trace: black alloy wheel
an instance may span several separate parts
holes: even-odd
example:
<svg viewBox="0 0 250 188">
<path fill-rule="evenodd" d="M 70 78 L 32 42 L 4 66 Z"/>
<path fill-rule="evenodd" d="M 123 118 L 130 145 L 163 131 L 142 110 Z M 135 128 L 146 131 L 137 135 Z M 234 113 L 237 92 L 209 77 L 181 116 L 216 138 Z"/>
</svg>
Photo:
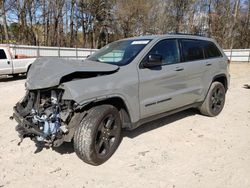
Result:
<svg viewBox="0 0 250 188">
<path fill-rule="evenodd" d="M 74 148 L 76 153 L 80 159 L 89 164 L 95 165 L 99 165 L 105 162 L 111 157 L 118 147 L 120 143 L 121 139 L 121 132 L 122 124 L 120 114 L 118 110 L 112 105 L 105 104 L 105 105 L 96 106 L 92 108 L 88 111 L 86 116 L 82 119 L 81 123 L 75 131 L 74 140 Z"/>
</svg>

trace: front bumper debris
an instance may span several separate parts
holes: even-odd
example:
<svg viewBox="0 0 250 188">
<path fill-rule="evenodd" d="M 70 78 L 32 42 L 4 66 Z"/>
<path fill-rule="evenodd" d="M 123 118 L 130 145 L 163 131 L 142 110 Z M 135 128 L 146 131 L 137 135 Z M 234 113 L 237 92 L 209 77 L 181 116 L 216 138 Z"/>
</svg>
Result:
<svg viewBox="0 0 250 188">
<path fill-rule="evenodd" d="M 15 127 L 21 140 L 19 144 L 21 143 L 24 138 L 28 137 L 35 142 L 37 146 L 58 147 L 64 142 L 63 137 L 68 134 L 68 128 L 67 126 L 72 116 L 73 116 L 72 101 L 61 101 L 62 91 L 60 90 L 51 90 L 41 91 L 37 91 L 27 92 L 27 93 L 23 100 L 19 102 L 15 105 L 13 110 L 14 112 L 12 118 L 19 124 Z"/>
</svg>

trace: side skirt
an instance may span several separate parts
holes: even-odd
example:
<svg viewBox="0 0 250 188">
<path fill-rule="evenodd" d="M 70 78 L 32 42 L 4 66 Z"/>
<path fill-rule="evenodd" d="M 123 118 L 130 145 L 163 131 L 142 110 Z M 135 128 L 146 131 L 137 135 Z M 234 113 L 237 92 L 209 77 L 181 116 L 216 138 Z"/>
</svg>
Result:
<svg viewBox="0 0 250 188">
<path fill-rule="evenodd" d="M 146 123 L 151 122 L 153 121 L 164 117 L 167 116 L 183 111 L 191 108 L 196 108 L 200 106 L 201 106 L 202 102 L 197 102 L 199 103 L 196 103 L 182 107 L 169 111 L 155 115 L 142 119 L 134 123 L 131 123 L 131 125 L 128 129 L 128 130 L 132 130 L 137 128 L 142 125 Z"/>
</svg>

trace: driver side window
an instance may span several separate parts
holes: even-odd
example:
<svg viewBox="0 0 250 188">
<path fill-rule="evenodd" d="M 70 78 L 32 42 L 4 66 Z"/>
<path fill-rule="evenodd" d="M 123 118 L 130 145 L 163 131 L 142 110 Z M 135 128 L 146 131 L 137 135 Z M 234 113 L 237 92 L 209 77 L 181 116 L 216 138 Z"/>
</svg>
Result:
<svg viewBox="0 0 250 188">
<path fill-rule="evenodd" d="M 149 55 L 155 54 L 157 55 L 161 55 L 162 57 L 162 65 L 166 65 L 173 64 L 181 62 L 180 61 L 178 50 L 178 45 L 177 40 L 173 39 L 167 39 L 159 42 L 150 50 Z"/>
</svg>

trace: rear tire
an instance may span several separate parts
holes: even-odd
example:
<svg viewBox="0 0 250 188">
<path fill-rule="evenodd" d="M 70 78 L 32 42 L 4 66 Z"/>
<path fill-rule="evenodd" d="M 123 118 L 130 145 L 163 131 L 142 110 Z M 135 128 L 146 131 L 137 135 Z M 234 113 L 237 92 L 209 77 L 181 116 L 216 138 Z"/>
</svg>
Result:
<svg viewBox="0 0 250 188">
<path fill-rule="evenodd" d="M 223 84 L 219 82 L 215 81 L 217 82 L 213 82 L 203 103 L 199 109 L 201 113 L 201 114 L 212 117 L 217 116 L 222 110 L 224 106 L 225 102 L 225 88 Z"/>
<path fill-rule="evenodd" d="M 74 148 L 77 156 L 85 162 L 96 166 L 101 164 L 108 160 L 111 157 L 118 147 L 121 139 L 121 129 L 122 125 L 120 115 L 118 111 L 114 106 L 110 105 L 102 105 L 91 108 L 85 118 L 81 121 L 80 126 L 76 129 L 74 137 Z"/>
</svg>

